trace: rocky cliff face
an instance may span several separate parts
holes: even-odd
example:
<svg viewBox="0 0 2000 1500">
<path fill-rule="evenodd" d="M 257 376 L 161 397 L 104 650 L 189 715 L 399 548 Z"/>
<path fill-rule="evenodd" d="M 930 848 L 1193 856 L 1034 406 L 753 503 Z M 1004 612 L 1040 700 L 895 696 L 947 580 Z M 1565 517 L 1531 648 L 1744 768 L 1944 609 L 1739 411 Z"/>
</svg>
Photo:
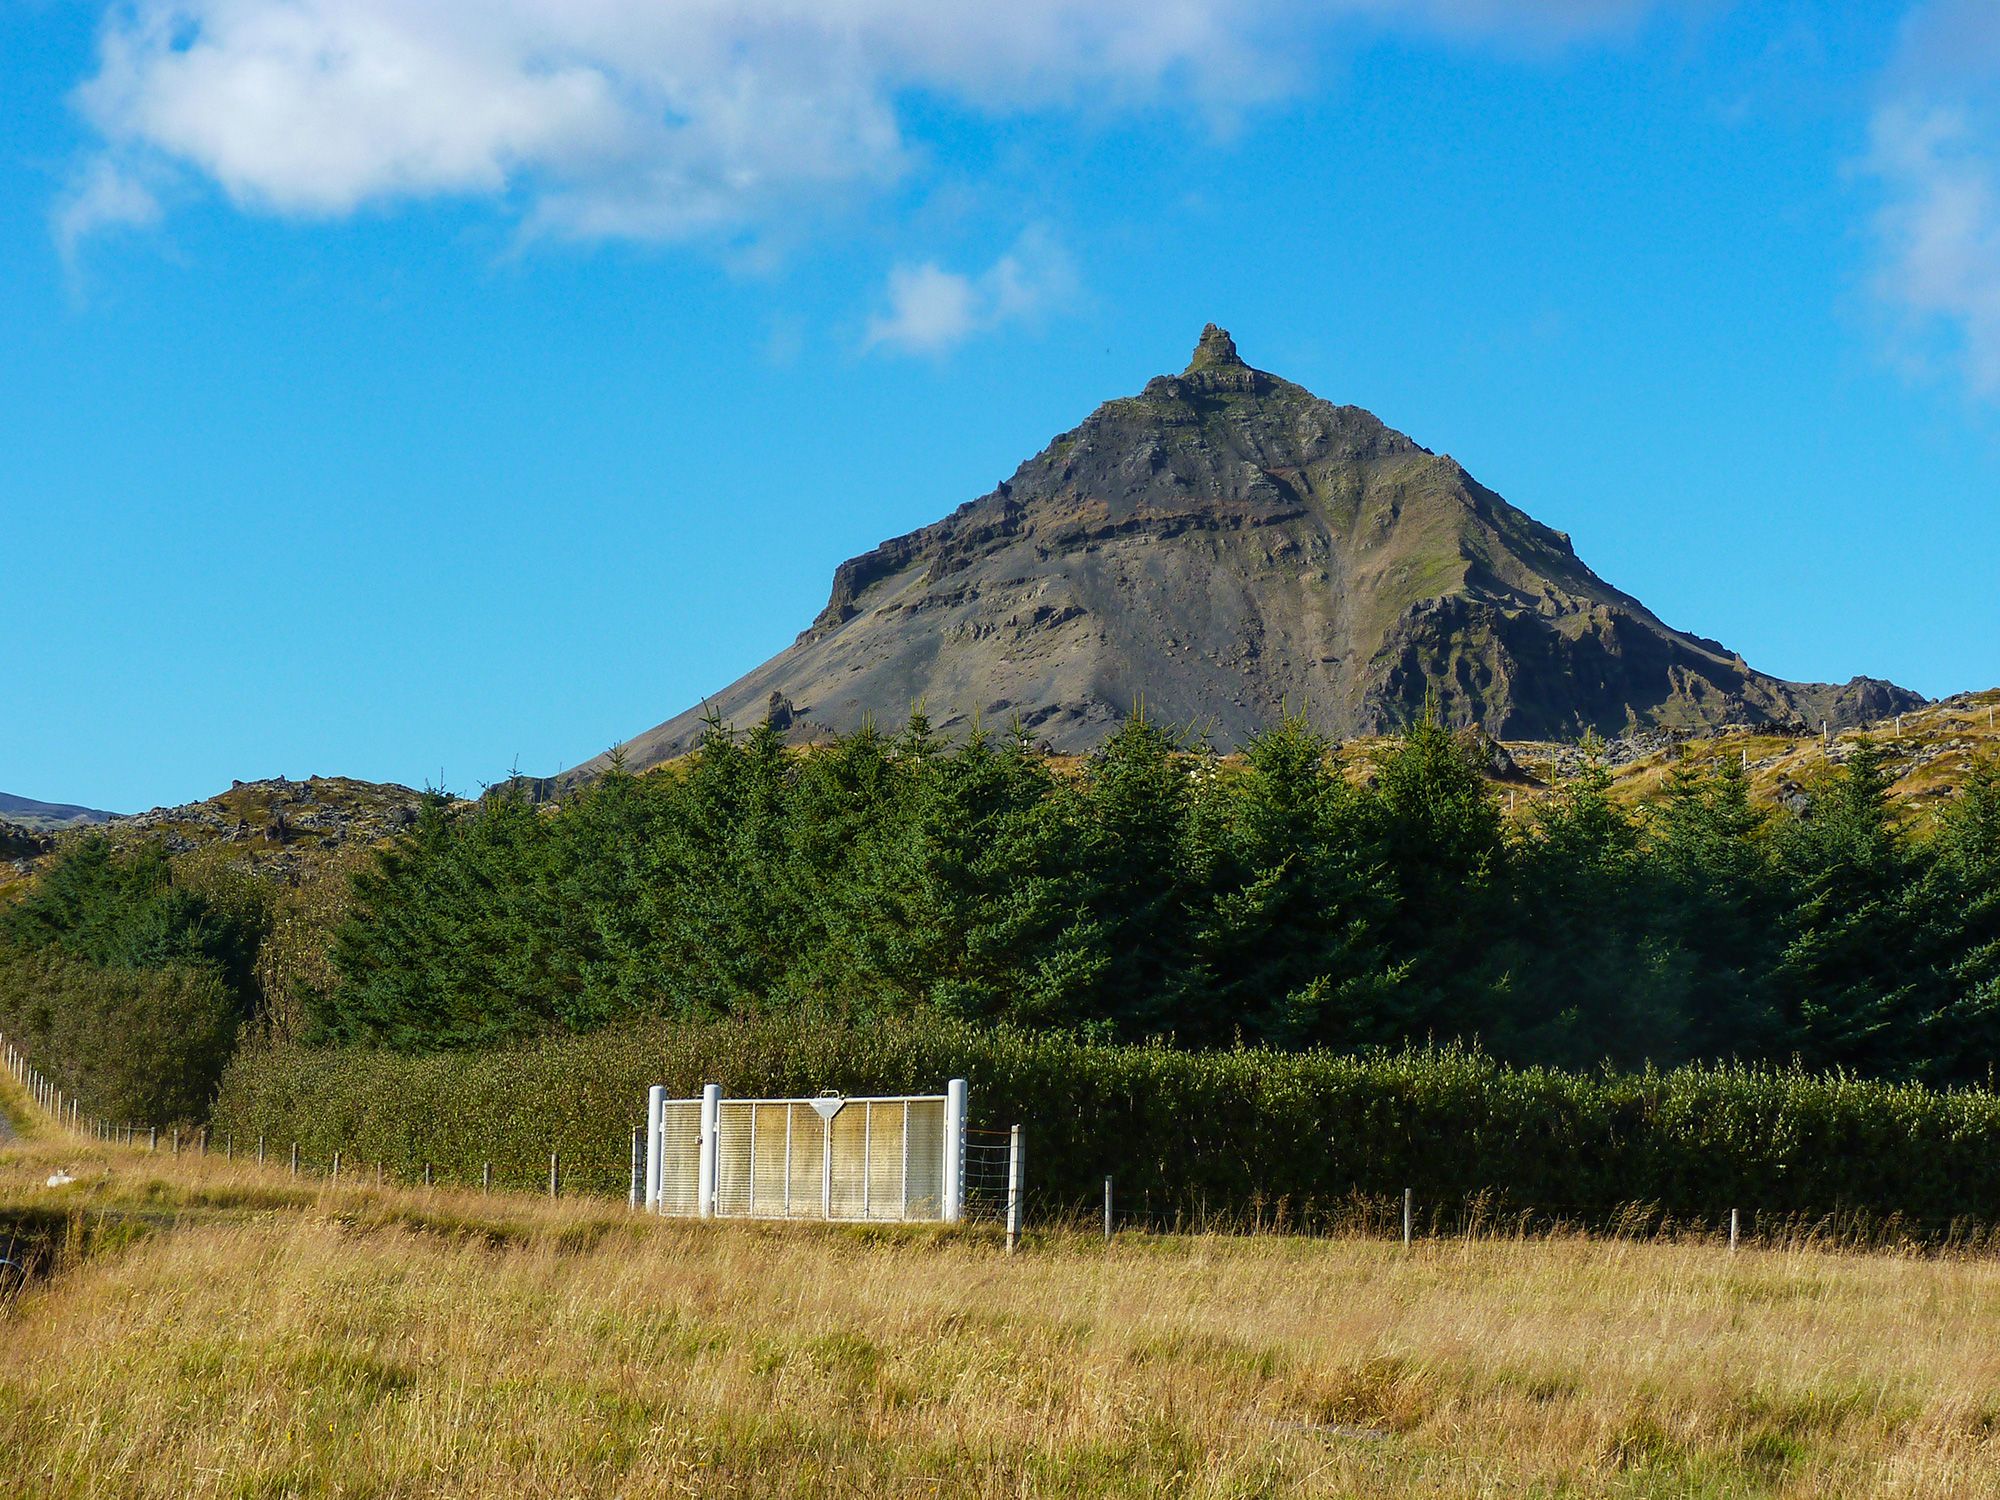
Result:
<svg viewBox="0 0 2000 1500">
<path fill-rule="evenodd" d="M 790 648 L 707 700 L 724 720 L 743 727 L 769 716 L 796 742 L 849 732 L 869 718 L 893 728 L 920 702 L 945 731 L 1019 723 L 1058 751 L 1089 750 L 1137 707 L 1219 748 L 1232 748 L 1291 708 L 1339 736 L 1402 726 L 1434 691 L 1445 719 L 1507 738 L 1551 739 L 1655 725 L 1697 730 L 1729 722 L 1859 723 L 1924 701 L 1891 683 L 1793 684 L 1755 671 L 1720 644 L 1674 630 L 1582 564 L 1565 535 L 1541 525 L 1465 472 L 1357 407 L 1335 405 L 1242 362 L 1228 333 L 1210 325 L 1181 375 L 1156 377 L 1135 397 L 1107 402 L 987 495 L 838 567 L 827 607 Z M 704 709 L 696 706 L 623 746 L 628 766 L 640 769 L 686 750 L 699 736 Z"/>
</svg>

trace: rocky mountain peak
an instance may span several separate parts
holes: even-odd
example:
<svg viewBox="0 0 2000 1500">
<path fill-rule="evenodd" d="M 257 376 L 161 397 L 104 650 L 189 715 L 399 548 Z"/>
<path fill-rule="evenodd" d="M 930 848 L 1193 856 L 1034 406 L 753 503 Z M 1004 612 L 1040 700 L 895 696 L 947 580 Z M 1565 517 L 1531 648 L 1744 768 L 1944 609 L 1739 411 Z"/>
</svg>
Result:
<svg viewBox="0 0 2000 1500">
<path fill-rule="evenodd" d="M 1204 326 L 1189 363 L 1182 375 L 1186 376 L 1214 368 L 1238 368 L 1245 367 L 1230 333 L 1211 321 Z"/>
<path fill-rule="evenodd" d="M 1583 565 L 1568 542 L 1465 472 L 1356 406 L 1336 405 L 1242 360 L 1228 331 L 1207 325 L 1183 374 L 1155 376 L 1136 397 L 1109 400 L 983 497 L 839 565 L 825 610 L 786 652 L 622 748 L 635 770 L 683 752 L 701 737 L 705 708 L 742 728 L 767 718 L 795 743 L 898 722 L 920 701 L 943 733 L 1016 724 L 1061 751 L 1093 749 L 1137 706 L 1224 750 L 1299 707 L 1334 735 L 1379 732 L 1408 722 L 1434 701 L 1447 722 L 1502 738 L 1552 739 L 1743 722 L 1852 724 L 1923 701 L 1893 685 L 1790 683 L 1755 671 L 1720 644 L 1674 629 Z"/>
</svg>

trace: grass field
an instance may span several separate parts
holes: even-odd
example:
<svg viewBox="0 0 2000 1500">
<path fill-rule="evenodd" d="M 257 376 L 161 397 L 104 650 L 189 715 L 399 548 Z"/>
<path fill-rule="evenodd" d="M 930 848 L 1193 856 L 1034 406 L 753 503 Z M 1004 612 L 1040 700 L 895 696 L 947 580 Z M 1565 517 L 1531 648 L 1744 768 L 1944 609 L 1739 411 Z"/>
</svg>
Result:
<svg viewBox="0 0 2000 1500">
<path fill-rule="evenodd" d="M 1037 1235 L 1011 1260 L 981 1235 L 706 1226 L 635 1220 L 618 1204 L 296 1183 L 280 1169 L 87 1146 L 29 1122 L 0 1153 L 0 1217 L 53 1249 L 49 1270 L 0 1310 L 0 1493 L 8 1496 L 1185 1495 L 1959 1496 L 2000 1492 L 2000 1266 L 1990 1262 L 1567 1238 L 1428 1242 L 1128 1236 L 1109 1249 L 1082 1233 Z M 46 1187 L 58 1166 L 79 1180 Z"/>
</svg>

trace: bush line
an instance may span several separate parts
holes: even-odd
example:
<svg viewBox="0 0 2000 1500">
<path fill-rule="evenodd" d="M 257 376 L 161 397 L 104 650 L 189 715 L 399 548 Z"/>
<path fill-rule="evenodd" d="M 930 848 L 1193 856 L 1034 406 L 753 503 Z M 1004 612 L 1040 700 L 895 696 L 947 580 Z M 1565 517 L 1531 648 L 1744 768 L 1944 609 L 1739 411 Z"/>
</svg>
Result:
<svg viewBox="0 0 2000 1500">
<path fill-rule="evenodd" d="M 356 1165 L 378 1162 L 407 1180 L 431 1162 L 443 1181 L 475 1182 L 488 1161 L 498 1183 L 529 1188 L 545 1182 L 550 1151 L 561 1154 L 568 1189 L 618 1195 L 626 1188 L 630 1139 L 651 1082 L 687 1097 L 712 1080 L 734 1096 L 937 1091 L 953 1075 L 971 1080 L 974 1124 L 1026 1126 L 1032 1198 L 1040 1211 L 1088 1212 L 1112 1173 L 1125 1203 L 1162 1215 L 1283 1216 L 1296 1225 L 1330 1222 L 1357 1199 L 1414 1190 L 1429 1203 L 1485 1198 L 1489 1207 L 1604 1220 L 1637 1201 L 1678 1217 L 1721 1218 L 1732 1206 L 1785 1215 L 1892 1214 L 1928 1233 L 2000 1219 L 2000 1097 L 1978 1089 L 1945 1090 L 1759 1067 L 1687 1067 L 1670 1072 L 1577 1074 L 1510 1067 L 1453 1047 L 1364 1056 L 1255 1049 L 1191 1052 L 1160 1045 L 1107 1046 L 1062 1036 L 996 1032 L 931 1018 L 809 1025 L 790 1020 L 647 1024 L 508 1048 L 415 1057 L 356 1049 L 254 1048 L 228 1067 L 212 1117 L 216 1138 L 265 1136 L 278 1157 L 296 1140 L 307 1162 L 323 1166 L 336 1149 Z"/>
</svg>

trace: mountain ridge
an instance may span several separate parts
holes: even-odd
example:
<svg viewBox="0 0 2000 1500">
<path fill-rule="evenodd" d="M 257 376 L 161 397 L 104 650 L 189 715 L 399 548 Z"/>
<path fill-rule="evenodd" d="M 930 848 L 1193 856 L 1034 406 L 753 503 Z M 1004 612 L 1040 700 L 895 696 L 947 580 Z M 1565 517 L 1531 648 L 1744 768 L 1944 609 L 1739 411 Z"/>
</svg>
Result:
<svg viewBox="0 0 2000 1500">
<path fill-rule="evenodd" d="M 77 805 L 45 802 L 0 791 L 0 819 L 20 828 L 43 831 L 86 824 L 102 824 L 113 820 L 118 814 Z"/>
<path fill-rule="evenodd" d="M 1444 719 L 1504 738 L 1551 739 L 1653 726 L 1695 731 L 1733 722 L 1846 726 L 1912 708 L 1927 700 L 1893 684 L 1859 676 L 1845 684 L 1792 683 L 1757 671 L 1719 642 L 1673 628 L 1584 565 L 1568 539 L 1362 407 L 1337 405 L 1242 360 L 1228 332 L 1209 324 L 1184 371 L 1102 404 L 985 495 L 837 566 L 826 606 L 790 647 L 700 704 L 625 742 L 617 752 L 637 770 L 690 749 L 710 712 L 741 728 L 767 717 L 795 743 L 848 733 L 866 721 L 897 723 L 919 702 L 946 733 L 1015 721 L 1056 751 L 1088 751 L 1139 705 L 1218 749 L 1230 749 L 1289 709 L 1303 708 L 1324 730 L 1343 737 L 1398 728 L 1434 699 Z"/>
</svg>

